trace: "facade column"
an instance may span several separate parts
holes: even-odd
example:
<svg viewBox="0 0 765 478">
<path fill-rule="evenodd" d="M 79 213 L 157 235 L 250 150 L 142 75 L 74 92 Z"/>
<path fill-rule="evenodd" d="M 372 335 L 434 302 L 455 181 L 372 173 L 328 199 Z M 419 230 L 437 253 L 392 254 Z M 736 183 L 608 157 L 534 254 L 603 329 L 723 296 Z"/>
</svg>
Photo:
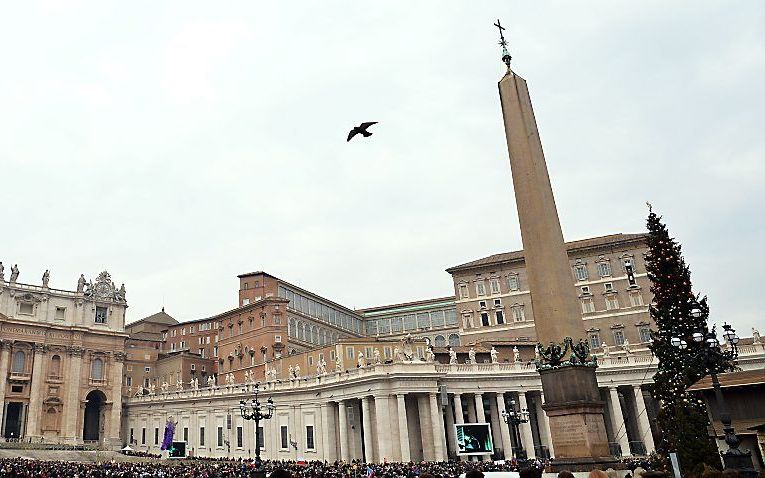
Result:
<svg viewBox="0 0 765 478">
<path fill-rule="evenodd" d="M 536 403 L 537 407 L 537 415 L 539 423 L 539 430 L 544 439 L 540 440 L 547 446 L 550 456 L 550 457 L 554 457 L 554 450 L 551 435 L 549 420 L 549 418 L 543 409 L 542 406 L 544 402 L 544 393 L 540 391 L 540 399 Z"/>
<path fill-rule="evenodd" d="M 341 400 L 338 402 L 339 424 L 340 450 L 341 461 L 349 462 L 351 457 L 349 446 L 349 442 L 347 420 L 346 400 Z"/>
<path fill-rule="evenodd" d="M 39 438 L 42 436 L 40 419 L 42 414 L 42 405 L 43 383 L 45 372 L 45 366 L 44 359 L 48 348 L 42 344 L 34 344 L 34 356 L 32 370 L 32 378 L 30 390 L 30 398 L 29 402 L 27 423 L 25 435 L 31 439 Z"/>
<path fill-rule="evenodd" d="M 461 396 L 459 393 L 454 393 L 454 406 L 455 424 L 464 424 L 464 418 L 463 414 Z"/>
<path fill-rule="evenodd" d="M 434 446 L 434 461 L 445 461 L 446 457 L 444 447 L 444 438 L 443 423 L 441 409 L 438 403 L 438 394 L 435 392 L 430 392 L 429 397 L 429 403 L 431 420 Z"/>
<path fill-rule="evenodd" d="M 378 446 L 377 457 L 377 461 L 381 463 L 388 461 L 393 461 L 392 436 L 386 437 L 384 431 L 390 429 L 391 422 L 389 397 L 386 395 L 374 397 L 377 429 L 377 442 Z"/>
<path fill-rule="evenodd" d="M 483 402 L 483 393 L 474 393 L 474 401 L 476 412 L 476 417 L 475 421 L 478 423 L 485 423 L 485 412 Z"/>
<path fill-rule="evenodd" d="M 424 394 L 417 394 L 418 413 L 422 446 L 423 460 L 426 461 L 435 461 L 434 454 L 434 444 L 435 438 L 432 431 L 433 427 L 430 413 L 428 413 L 428 397 Z"/>
<path fill-rule="evenodd" d="M 322 446 L 324 461 L 333 462 L 337 460 L 337 454 L 334 430 L 334 415 L 331 403 L 321 404 L 322 422 Z"/>
<path fill-rule="evenodd" d="M 507 461 L 513 459 L 512 452 L 512 442 L 510 434 L 509 426 L 504 419 L 503 414 L 506 410 L 504 394 L 505 393 L 499 392 L 496 395 L 496 402 L 498 410 L 499 421 L 501 434 L 504 457 Z"/>
<path fill-rule="evenodd" d="M 526 451 L 528 458 L 534 458 L 536 457 L 530 420 L 525 423 L 520 423 L 520 433 L 523 445 Z M 518 392 L 519 400 L 519 405 L 521 409 L 528 410 L 528 404 L 526 394 L 526 392 Z"/>
<path fill-rule="evenodd" d="M 0 426 L 4 425 L 5 409 L 5 397 L 8 374 L 9 361 L 11 344 L 10 340 L 0 340 Z M 3 433 L 2 429 L 0 429 L 0 435 Z"/>
<path fill-rule="evenodd" d="M 456 440 L 455 423 L 453 411 L 453 407 L 450 405 L 448 403 L 445 409 L 446 417 L 446 433 L 447 443 L 446 450 L 447 459 L 451 456 L 451 452 L 455 452 L 453 453 L 456 454 Z"/>
<path fill-rule="evenodd" d="M 495 449 L 499 448 L 503 448 L 503 452 L 504 450 L 502 440 L 500 423 L 501 417 L 499 416 L 497 403 L 496 400 L 491 400 L 491 397 L 489 400 L 489 412 L 490 420 L 489 420 L 491 428 L 493 448 Z"/>
<path fill-rule="evenodd" d="M 621 448 L 621 456 L 630 456 L 629 440 L 627 434 L 626 423 L 624 419 L 617 386 L 609 387 L 610 398 L 609 403 L 611 411 L 613 434 L 614 432 L 614 440 L 618 443 Z"/>
<path fill-rule="evenodd" d="M 655 450 L 655 445 L 651 429 L 650 423 L 645 404 L 645 398 L 640 385 L 634 385 L 633 390 L 637 411 L 637 417 L 638 429 L 640 436 L 644 443 L 647 455 L 651 453 Z"/>
<path fill-rule="evenodd" d="M 122 352 L 118 352 L 113 355 L 111 384 L 112 394 L 112 406 L 110 418 L 110 431 L 108 441 L 117 449 L 121 448 L 122 442 L 120 436 L 122 409 L 122 387 L 123 367 L 126 354 Z"/>
<path fill-rule="evenodd" d="M 403 394 L 396 394 L 397 400 L 398 423 L 399 431 L 400 445 L 401 461 L 405 463 L 411 461 L 407 416 L 405 396 L 407 395 Z"/>
<path fill-rule="evenodd" d="M 78 420 L 81 407 L 80 386 L 80 379 L 83 349 L 75 347 L 68 349 L 69 358 L 69 371 L 68 375 L 72 378 L 67 382 L 66 400 L 64 406 L 63 416 L 65 425 L 65 434 L 64 438 L 67 443 L 79 443 L 79 437 L 81 430 L 78 430 L 79 419 Z"/>
<path fill-rule="evenodd" d="M 372 397 L 366 396 L 362 398 L 363 439 L 364 447 L 364 460 L 368 463 L 374 462 L 374 455 L 373 448 L 374 450 L 371 410 L 370 402 Z"/>
</svg>

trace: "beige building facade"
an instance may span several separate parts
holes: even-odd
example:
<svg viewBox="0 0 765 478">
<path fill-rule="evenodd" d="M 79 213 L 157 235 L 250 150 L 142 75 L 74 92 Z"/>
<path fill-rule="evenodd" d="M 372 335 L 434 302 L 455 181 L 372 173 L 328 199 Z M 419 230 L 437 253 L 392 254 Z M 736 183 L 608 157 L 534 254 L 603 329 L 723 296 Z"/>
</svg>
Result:
<svg viewBox="0 0 765 478">
<path fill-rule="evenodd" d="M 0 271 L 0 424 L 0 432 L 5 439 L 38 442 L 81 444 L 86 442 L 117 446 L 121 443 L 120 426 L 122 403 L 121 387 L 127 335 L 124 331 L 125 312 L 127 307 L 124 285 L 117 289 L 108 272 L 101 272 L 94 281 L 87 281 L 81 276 L 74 291 L 49 287 L 50 274 L 47 270 L 40 286 L 18 282 L 18 270 L 15 266 L 8 282 Z"/>
</svg>

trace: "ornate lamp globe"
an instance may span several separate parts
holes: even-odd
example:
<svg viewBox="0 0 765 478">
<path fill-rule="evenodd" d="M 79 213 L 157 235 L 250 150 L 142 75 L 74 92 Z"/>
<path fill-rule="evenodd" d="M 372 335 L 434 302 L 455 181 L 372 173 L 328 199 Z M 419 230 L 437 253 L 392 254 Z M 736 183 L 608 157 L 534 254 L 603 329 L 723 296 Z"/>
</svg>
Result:
<svg viewBox="0 0 765 478">
<path fill-rule="evenodd" d="M 685 350 L 686 349 L 688 345 L 686 341 L 681 339 L 679 347 L 681 350 Z"/>
<path fill-rule="evenodd" d="M 704 335 L 700 332 L 694 332 L 692 335 L 693 340 L 698 343 L 701 343 L 704 339 Z"/>
<path fill-rule="evenodd" d="M 697 308 L 693 308 L 695 309 L 691 310 L 690 315 L 694 318 L 699 318 L 702 316 L 702 312 L 701 309 Z"/>
<path fill-rule="evenodd" d="M 679 348 L 681 345 L 681 339 L 677 337 L 672 337 L 670 341 L 672 346 L 677 347 Z"/>
</svg>

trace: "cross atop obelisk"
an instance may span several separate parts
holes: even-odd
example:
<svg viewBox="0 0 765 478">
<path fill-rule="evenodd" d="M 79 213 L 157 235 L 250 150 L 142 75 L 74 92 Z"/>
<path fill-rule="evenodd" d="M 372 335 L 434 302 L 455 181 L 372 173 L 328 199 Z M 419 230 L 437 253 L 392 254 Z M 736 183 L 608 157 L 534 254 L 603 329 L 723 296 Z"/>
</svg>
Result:
<svg viewBox="0 0 765 478">
<path fill-rule="evenodd" d="M 512 58 L 507 49 L 507 41 L 505 40 L 503 32 L 505 28 L 501 26 L 499 18 L 494 25 L 498 28 L 500 34 L 500 38 L 499 45 L 502 46 L 502 60 L 506 65 L 508 70 L 510 70 L 510 63 Z"/>
</svg>

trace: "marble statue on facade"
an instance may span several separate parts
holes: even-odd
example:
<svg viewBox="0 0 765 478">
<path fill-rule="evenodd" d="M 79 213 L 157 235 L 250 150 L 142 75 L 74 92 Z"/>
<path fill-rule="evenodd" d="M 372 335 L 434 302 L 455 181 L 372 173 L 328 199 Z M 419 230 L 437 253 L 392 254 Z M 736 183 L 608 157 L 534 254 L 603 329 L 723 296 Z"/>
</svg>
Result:
<svg viewBox="0 0 765 478">
<path fill-rule="evenodd" d="M 404 360 L 411 361 L 414 359 L 414 354 L 412 345 L 413 341 L 411 334 L 407 334 L 402 340 L 402 343 L 401 343 L 403 351 Z"/>
<path fill-rule="evenodd" d="M 294 375 L 295 379 L 299 379 L 301 376 L 301 369 L 299 364 L 296 364 L 294 368 Z"/>
<path fill-rule="evenodd" d="M 199 390 L 199 379 L 195 377 L 193 380 L 192 387 L 195 391 L 198 390 Z"/>
<path fill-rule="evenodd" d="M 43 288 L 49 288 L 50 273 L 49 270 L 46 269 L 42 277 L 42 284 Z"/>
<path fill-rule="evenodd" d="M 399 362 L 403 360 L 403 356 L 401 350 L 397 345 L 396 347 L 394 347 L 393 355 L 393 359 L 395 362 Z"/>
<path fill-rule="evenodd" d="M 213 375 L 209 375 L 207 381 L 207 386 L 210 388 L 214 388 L 215 384 L 215 379 Z"/>
<path fill-rule="evenodd" d="M 335 361 L 335 371 L 338 372 L 342 372 L 344 368 L 344 365 L 341 357 L 339 356 L 338 356 Z"/>
<path fill-rule="evenodd" d="M 288 369 L 288 375 L 290 379 L 291 380 L 295 378 L 294 366 L 292 365 L 290 365 Z"/>
<path fill-rule="evenodd" d="M 4 267 L 1 261 L 0 262 L 0 281 L 4 281 Z"/>
<path fill-rule="evenodd" d="M 753 327 L 752 329 L 752 333 L 753 343 L 758 344 L 756 343 L 760 343 L 761 339 L 760 333 L 759 330 Z"/>
<path fill-rule="evenodd" d="M 277 377 L 278 373 L 276 367 L 269 369 L 267 373 L 271 380 L 274 381 L 278 378 Z"/>
<path fill-rule="evenodd" d="M 631 348 L 631 346 L 627 338 L 626 339 L 625 337 L 624 342 L 622 345 L 623 350 L 629 355 L 632 353 Z"/>
<path fill-rule="evenodd" d="M 119 289 L 116 293 L 116 297 L 118 301 L 123 301 L 123 303 L 126 299 L 126 290 L 125 285 L 126 284 L 122 283 L 120 288 Z"/>
<path fill-rule="evenodd" d="M 603 355 L 604 357 L 608 357 L 610 354 L 610 348 L 605 341 L 601 343 L 601 347 L 603 350 Z"/>
<path fill-rule="evenodd" d="M 154 384 L 153 383 L 148 386 L 149 396 L 154 396 L 155 394 L 155 388 L 156 388 Z"/>
<path fill-rule="evenodd" d="M 359 351 L 358 355 L 357 366 L 357 367 L 361 368 L 365 366 L 366 365 L 366 361 L 363 352 Z"/>
<path fill-rule="evenodd" d="M 374 364 L 377 365 L 381 364 L 382 362 L 381 355 L 378 349 L 374 349 L 373 356 Z"/>
<path fill-rule="evenodd" d="M 457 364 L 457 356 L 456 351 L 452 348 L 450 346 L 449 351 L 449 364 Z"/>
<path fill-rule="evenodd" d="M 180 392 L 183 391 L 183 383 L 179 376 L 176 382 L 176 392 Z"/>
<path fill-rule="evenodd" d="M 16 282 L 19 276 L 19 270 L 17 264 L 14 264 L 11 268 L 10 282 L 12 283 Z"/>
<path fill-rule="evenodd" d="M 317 375 L 320 376 L 326 375 L 326 362 L 325 362 L 323 357 L 320 357 L 317 364 Z"/>
<path fill-rule="evenodd" d="M 512 350 L 513 352 L 513 359 L 514 363 L 519 363 L 520 361 L 520 353 L 518 348 L 516 347 L 518 346 L 514 346 Z"/>
<path fill-rule="evenodd" d="M 160 387 L 163 394 L 167 394 L 169 390 L 169 384 L 165 381 L 163 381 Z"/>
<path fill-rule="evenodd" d="M 431 363 L 435 361 L 435 355 L 433 351 L 433 348 L 429 346 L 426 351 L 426 362 L 430 362 Z"/>
<path fill-rule="evenodd" d="M 472 346 L 469 350 L 468 355 L 468 363 L 471 364 L 476 364 L 476 353 L 473 347 Z"/>
<path fill-rule="evenodd" d="M 79 293 L 83 293 L 87 281 L 86 280 L 83 273 L 80 277 L 79 280 L 78 278 L 76 292 Z"/>
<path fill-rule="evenodd" d="M 498 363 L 498 352 L 494 346 L 492 346 L 490 351 L 491 363 Z"/>
<path fill-rule="evenodd" d="M 136 392 L 135 397 L 139 397 L 143 395 L 144 395 L 144 389 L 140 384 L 137 388 Z"/>
</svg>

